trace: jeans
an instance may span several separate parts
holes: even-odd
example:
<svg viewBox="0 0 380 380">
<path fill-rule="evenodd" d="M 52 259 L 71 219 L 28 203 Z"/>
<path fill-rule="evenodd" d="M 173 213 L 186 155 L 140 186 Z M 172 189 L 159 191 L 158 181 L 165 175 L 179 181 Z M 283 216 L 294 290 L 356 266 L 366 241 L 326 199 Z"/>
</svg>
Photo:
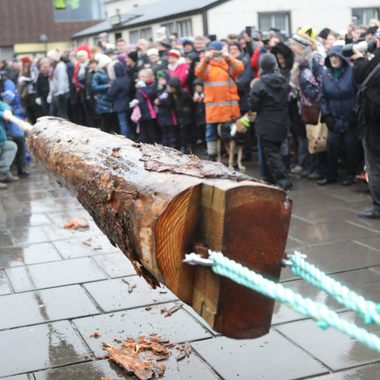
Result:
<svg viewBox="0 0 380 380">
<path fill-rule="evenodd" d="M 369 179 L 369 187 L 371 194 L 374 208 L 380 212 L 380 126 L 379 129 L 375 130 L 368 128 L 365 134 L 363 141 L 363 145 L 365 154 L 365 158 Z"/>
<path fill-rule="evenodd" d="M 131 138 L 131 134 L 128 123 L 127 118 L 127 113 L 125 112 L 118 112 L 117 115 L 119 123 L 120 130 L 120 134 L 128 138 L 129 139 Z"/>
<path fill-rule="evenodd" d="M 211 124 L 207 124 L 206 127 L 206 134 L 205 136 L 206 142 L 215 141 L 215 143 L 218 139 L 218 135 L 217 130 L 218 123 L 215 123 Z"/>
<path fill-rule="evenodd" d="M 7 141 L 2 145 L 0 147 L 0 174 L 7 174 L 10 170 L 12 164 L 16 155 L 17 151 L 17 145 L 15 142 L 11 141 Z"/>
</svg>

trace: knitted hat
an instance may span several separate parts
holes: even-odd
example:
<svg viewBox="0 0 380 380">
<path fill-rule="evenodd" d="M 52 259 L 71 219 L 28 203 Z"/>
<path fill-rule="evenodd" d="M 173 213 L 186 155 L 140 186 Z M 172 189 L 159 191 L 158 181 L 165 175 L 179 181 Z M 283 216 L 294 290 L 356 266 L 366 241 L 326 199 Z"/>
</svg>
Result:
<svg viewBox="0 0 380 380">
<path fill-rule="evenodd" d="M 146 53 L 147 56 L 149 57 L 153 55 L 159 55 L 159 53 L 158 49 L 154 48 L 150 48 L 152 49 L 148 49 Z"/>
<path fill-rule="evenodd" d="M 259 63 L 260 67 L 263 72 L 273 72 L 277 67 L 277 62 L 276 58 L 273 54 L 269 53 L 265 53 L 261 55 L 260 54 Z"/>
<path fill-rule="evenodd" d="M 22 57 L 21 60 L 22 63 L 30 63 L 32 62 L 30 58 L 31 57 L 24 56 L 26 57 Z"/>
<path fill-rule="evenodd" d="M 207 47 L 209 51 L 210 50 L 214 50 L 221 51 L 223 50 L 223 43 L 217 40 L 210 42 Z"/>
<path fill-rule="evenodd" d="M 108 56 L 107 55 L 98 53 L 98 54 L 95 55 L 95 60 L 97 61 L 98 65 L 99 68 L 102 69 L 106 66 L 112 62 L 112 59 Z"/>
<path fill-rule="evenodd" d="M 57 49 L 52 49 L 54 50 L 50 50 L 47 54 L 47 57 L 52 60 L 58 62 L 59 62 L 61 58 L 61 54 L 59 50 Z"/>
<path fill-rule="evenodd" d="M 170 57 L 174 57 L 178 59 L 182 56 L 181 55 L 179 51 L 174 49 L 172 49 L 168 52 L 167 56 Z"/>
<path fill-rule="evenodd" d="M 312 44 L 311 40 L 310 39 L 307 35 L 295 34 L 293 34 L 293 36 L 291 38 L 292 41 L 305 48 L 311 46 Z"/>
<path fill-rule="evenodd" d="M 172 44 L 170 40 L 171 39 L 165 38 L 159 42 L 162 47 L 169 49 L 172 47 Z"/>
</svg>

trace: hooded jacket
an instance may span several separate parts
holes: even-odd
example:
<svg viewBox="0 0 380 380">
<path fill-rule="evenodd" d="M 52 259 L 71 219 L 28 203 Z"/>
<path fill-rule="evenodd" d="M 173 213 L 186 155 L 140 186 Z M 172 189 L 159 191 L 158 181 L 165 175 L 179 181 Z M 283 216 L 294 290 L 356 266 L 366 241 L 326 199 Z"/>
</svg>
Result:
<svg viewBox="0 0 380 380">
<path fill-rule="evenodd" d="M 108 91 L 108 95 L 113 102 L 114 106 L 113 110 L 116 112 L 125 112 L 129 110 L 130 95 L 131 89 L 131 82 L 126 73 L 125 67 L 122 63 L 118 62 L 114 66 L 116 78 L 112 83 L 112 85 Z"/>
<path fill-rule="evenodd" d="M 347 60 L 343 55 L 342 47 L 338 46 L 334 46 L 330 50 L 325 60 L 325 68 L 322 74 L 321 89 L 321 97 L 320 101 L 322 114 L 325 118 L 329 116 L 333 116 L 335 122 L 334 131 L 342 131 L 352 123 L 353 117 L 357 107 L 356 96 L 357 91 L 352 81 L 352 68 Z M 331 67 L 330 57 L 336 56 L 342 59 L 342 65 L 340 69 L 336 70 Z"/>
<path fill-rule="evenodd" d="M 276 142 L 283 142 L 287 136 L 289 125 L 288 102 L 289 94 L 291 89 L 287 79 L 278 72 L 263 72 L 260 79 L 256 82 L 251 90 L 249 101 L 250 110 L 257 113 L 255 128 L 257 135 L 264 140 Z"/>
<path fill-rule="evenodd" d="M 11 110 L 11 107 L 7 104 L 4 102 L 0 101 L 0 148 L 4 145 L 7 139 L 7 137 L 4 125 L 3 117 L 4 111 L 9 110 Z"/>
<path fill-rule="evenodd" d="M 240 113 L 238 89 L 236 82 L 239 76 L 244 70 L 244 63 L 231 56 L 228 64 L 224 59 L 220 64 L 212 59 L 208 64 L 204 57 L 196 68 L 195 75 L 204 82 L 204 86 L 206 113 L 206 123 L 219 123 L 231 121 L 240 117 Z"/>
<path fill-rule="evenodd" d="M 96 113 L 98 114 L 113 113 L 112 102 L 108 95 L 109 85 L 110 81 L 106 73 L 102 70 L 97 70 L 92 79 L 92 90 L 95 95 L 96 99 Z"/>
<path fill-rule="evenodd" d="M 290 47 L 285 44 L 286 43 L 280 42 L 279 43 L 270 49 L 271 53 L 275 55 L 278 63 L 279 71 L 281 74 L 289 80 L 291 71 L 294 65 L 294 54 Z M 285 61 L 285 67 L 280 66 L 280 64 L 277 57 L 277 54 L 281 54 L 284 57 Z"/>
</svg>

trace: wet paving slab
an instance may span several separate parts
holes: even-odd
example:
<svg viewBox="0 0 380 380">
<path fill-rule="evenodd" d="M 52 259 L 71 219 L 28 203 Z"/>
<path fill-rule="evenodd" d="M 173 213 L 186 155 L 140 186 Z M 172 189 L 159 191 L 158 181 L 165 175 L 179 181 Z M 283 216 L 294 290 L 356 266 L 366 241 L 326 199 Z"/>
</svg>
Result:
<svg viewBox="0 0 380 380">
<path fill-rule="evenodd" d="M 290 323 L 275 328 L 280 332 L 288 339 L 304 349 L 311 355 L 333 371 L 343 370 L 343 369 L 366 364 L 379 362 L 380 358 L 380 353 L 370 349 L 340 332 L 330 328 L 326 330 L 320 329 L 312 320 L 307 320 Z M 354 322 L 358 325 L 364 327 L 364 322 L 352 312 L 344 312 L 339 315 L 350 322 Z M 380 328 L 374 325 L 365 327 L 371 333 L 380 334 Z"/>
<path fill-rule="evenodd" d="M 91 361 L 93 362 L 74 365 L 63 368 L 38 372 L 34 374 L 36 380 L 46 380 L 97 379 L 101 379 L 101 377 L 108 377 L 114 380 L 121 379 L 136 380 L 135 376 L 129 376 L 120 368 L 117 365 L 104 360 Z M 189 379 L 198 380 L 215 380 L 220 378 L 214 371 L 193 352 L 190 357 L 180 362 L 176 361 L 175 356 L 171 356 L 165 363 L 166 369 L 164 379 L 171 380 L 185 380 Z"/>
<path fill-rule="evenodd" d="M 106 357 L 101 342 L 115 344 L 114 339 L 123 339 L 156 333 L 174 343 L 190 342 L 193 350 L 189 358 L 177 363 L 174 353 L 166 363 L 167 369 L 164 379 L 255 379 L 294 380 L 298 379 L 371 380 L 380 378 L 379 355 L 334 330 L 323 331 L 313 322 L 283 305 L 275 305 L 271 333 L 258 339 L 236 340 L 225 338 L 211 329 L 204 320 L 186 305 L 169 317 L 163 317 L 162 309 L 171 307 L 177 302 L 175 296 L 165 288 L 153 290 L 136 273 L 130 262 L 98 229 L 92 219 L 68 191 L 40 170 L 36 168 L 31 177 L 10 185 L 8 190 L 0 194 L 0 379 L 24 380 L 99 379 L 103 376 L 113 379 L 135 379 L 107 360 L 97 359 Z M 369 299 L 380 302 L 380 221 L 362 220 L 356 217 L 356 212 L 371 205 L 367 187 L 360 184 L 347 188 L 337 185 L 320 188 L 312 181 L 294 179 L 295 190 L 290 193 L 294 205 L 287 251 L 298 250 L 308 255 L 308 259 L 324 271 Z M 281 279 L 284 286 L 331 307 L 345 317 L 362 325 L 361 321 L 321 291 L 312 287 L 294 276 L 288 269 L 283 269 Z M 63 226 L 73 217 L 81 217 L 90 223 L 89 231 L 66 231 Z M 370 326 L 369 330 L 380 334 L 380 328 Z M 100 334 L 99 340 L 90 336 L 96 331 Z"/>
<path fill-rule="evenodd" d="M 91 258 L 80 258 L 76 259 L 40 264 L 32 265 L 21 267 L 9 268 L 5 270 L 10 281 L 16 292 L 20 292 L 38 289 L 81 283 L 105 279 L 106 275 Z"/>
<path fill-rule="evenodd" d="M 68 321 L 57 322 L 15 329 L 0 332 L 0 350 L 1 354 L 0 369 L 0 376 L 9 376 L 15 374 L 20 374 L 50 368 L 56 366 L 66 365 L 85 361 L 88 356 L 88 351 L 77 333 Z"/>
<path fill-rule="evenodd" d="M 96 314 L 100 313 L 98 309 L 85 292 L 78 284 L 73 286 L 69 286 L 24 293 L 0 296 L 1 323 L 0 328 L 1 330 L 29 325 L 38 324 L 50 321 L 69 319 Z"/>
<path fill-rule="evenodd" d="M 319 380 L 374 380 L 379 379 L 380 369 L 380 364 L 374 364 L 372 365 L 364 366 L 350 370 L 337 373 L 333 373 L 328 375 L 323 376 L 314 378 L 312 379 Z"/>
<path fill-rule="evenodd" d="M 124 278 L 85 284 L 84 287 L 87 291 L 101 308 L 103 310 L 107 312 L 140 307 L 165 302 L 177 300 L 177 297 L 169 290 L 163 286 L 160 288 L 153 289 L 147 284 L 145 280 L 137 276 L 132 276 Z"/>
<path fill-rule="evenodd" d="M 291 343 L 277 332 L 272 330 L 268 335 L 254 340 L 236 340 L 220 337 L 200 342 L 192 343 L 192 347 L 199 353 L 201 357 L 213 367 L 217 373 L 221 375 L 224 379 L 241 379 L 245 380 L 260 379 L 269 379 L 273 380 L 284 379 L 297 379 L 315 375 L 327 373 L 328 369 L 310 355 L 295 345 Z M 298 361 L 293 361 L 295 357 Z"/>
<path fill-rule="evenodd" d="M 168 340 L 172 343 L 180 343 L 204 339 L 212 337 L 211 333 L 206 327 L 202 325 L 184 310 L 180 309 L 169 317 L 164 316 L 161 309 L 173 307 L 173 303 L 153 306 L 148 308 L 140 308 L 85 318 L 74 319 L 73 322 L 84 339 L 96 357 L 103 357 L 105 353 L 102 348 L 102 341 L 110 344 L 117 338 L 124 340 L 129 337 L 136 338 L 140 336 L 148 336 L 151 334 L 156 334 L 162 338 Z M 96 331 L 99 332 L 101 338 L 97 339 L 90 336 Z"/>
<path fill-rule="evenodd" d="M 90 256 L 115 252 L 120 256 L 121 251 L 113 246 L 112 245 L 106 236 L 102 235 L 90 236 L 82 236 L 78 238 L 78 234 L 71 236 L 68 240 L 54 241 L 53 244 L 63 258 L 66 259 L 76 258 Z M 71 238 L 75 236 L 74 240 Z"/>
<path fill-rule="evenodd" d="M 0 247 L 0 268 L 3 268 L 19 266 L 31 264 L 36 264 L 45 262 L 56 261 L 61 260 L 61 257 L 56 249 L 53 244 L 49 243 L 43 243 L 39 244 L 34 244 L 21 247 Z"/>
<path fill-rule="evenodd" d="M 112 254 L 106 254 L 93 256 L 94 260 L 110 278 L 114 278 L 133 275 L 137 273 L 136 272 L 133 266 L 126 256 L 120 252 Z"/>
</svg>

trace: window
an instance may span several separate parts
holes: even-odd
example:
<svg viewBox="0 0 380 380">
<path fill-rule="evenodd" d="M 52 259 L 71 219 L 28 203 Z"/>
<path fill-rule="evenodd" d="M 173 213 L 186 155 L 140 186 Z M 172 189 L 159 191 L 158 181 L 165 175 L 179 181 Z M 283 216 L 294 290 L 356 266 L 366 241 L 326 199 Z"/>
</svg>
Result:
<svg viewBox="0 0 380 380">
<path fill-rule="evenodd" d="M 136 44 L 139 39 L 139 31 L 137 30 L 133 31 L 130 31 L 129 34 L 129 42 L 133 44 Z"/>
<path fill-rule="evenodd" d="M 259 23 L 259 29 L 264 32 L 268 31 L 272 28 L 278 29 L 283 33 L 290 34 L 290 12 L 274 12 L 272 13 L 258 13 Z"/>
<path fill-rule="evenodd" d="M 153 35 L 152 34 L 152 28 L 150 27 L 146 28 L 144 28 L 140 30 L 139 38 L 142 39 L 151 40 Z"/>
<path fill-rule="evenodd" d="M 134 30 L 129 32 L 129 42 L 135 44 L 137 43 L 139 39 L 144 39 L 148 40 L 148 41 L 152 39 L 153 35 L 152 34 L 152 29 L 151 27 L 147 27 L 139 30 Z"/>
<path fill-rule="evenodd" d="M 188 19 L 184 20 L 178 21 L 176 23 L 176 32 L 178 33 L 179 37 L 188 37 L 193 35 L 192 26 L 192 19 Z"/>
<path fill-rule="evenodd" d="M 368 25 L 370 20 L 373 19 L 378 19 L 379 15 L 379 8 L 355 8 L 357 9 L 352 9 L 352 14 L 353 20 L 355 17 L 355 23 L 358 25 Z"/>
<path fill-rule="evenodd" d="M 166 31 L 167 35 L 171 35 L 171 34 L 176 31 L 175 30 L 174 24 L 172 21 L 171 23 L 161 24 L 161 26 L 166 28 Z"/>
</svg>

